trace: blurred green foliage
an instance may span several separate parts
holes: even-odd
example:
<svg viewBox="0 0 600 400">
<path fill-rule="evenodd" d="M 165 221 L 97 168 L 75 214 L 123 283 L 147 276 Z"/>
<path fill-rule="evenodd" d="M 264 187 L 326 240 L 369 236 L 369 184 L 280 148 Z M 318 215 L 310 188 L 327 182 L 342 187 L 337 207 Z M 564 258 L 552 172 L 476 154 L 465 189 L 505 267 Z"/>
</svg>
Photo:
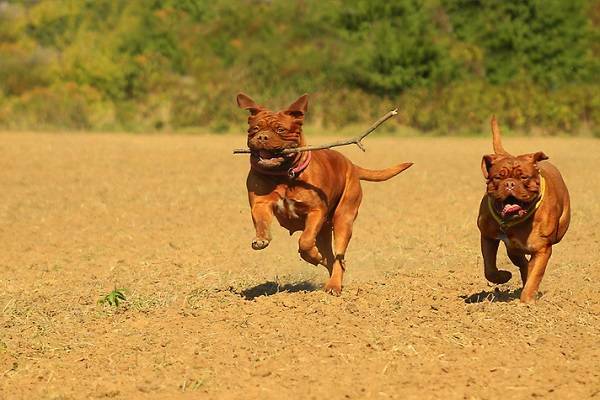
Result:
<svg viewBox="0 0 600 400">
<path fill-rule="evenodd" d="M 0 128 L 11 129 L 125 130 L 130 131 L 175 130 L 203 127 L 219 132 L 240 126 L 247 116 L 235 107 L 235 94 L 241 90 L 269 106 L 284 106 L 303 92 L 312 93 L 309 123 L 326 128 L 356 123 L 368 123 L 395 105 L 401 108 L 396 123 L 443 134 L 485 131 L 489 115 L 497 113 L 503 126 L 528 132 L 534 130 L 545 133 L 590 131 L 598 133 L 600 121 L 600 0 L 353 0 L 213 0 L 0 0 Z"/>
</svg>

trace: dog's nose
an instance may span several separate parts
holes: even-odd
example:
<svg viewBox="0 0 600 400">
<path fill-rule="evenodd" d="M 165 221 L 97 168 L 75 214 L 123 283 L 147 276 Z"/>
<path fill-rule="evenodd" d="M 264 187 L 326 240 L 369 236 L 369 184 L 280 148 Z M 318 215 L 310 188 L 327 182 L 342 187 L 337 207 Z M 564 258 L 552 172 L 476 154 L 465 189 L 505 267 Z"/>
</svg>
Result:
<svg viewBox="0 0 600 400">
<path fill-rule="evenodd" d="M 268 140 L 268 135 L 265 133 L 261 133 L 257 134 L 256 138 L 258 141 L 265 142 Z"/>
<path fill-rule="evenodd" d="M 507 190 L 512 191 L 515 187 L 516 185 L 514 181 L 508 181 L 504 183 Z"/>
</svg>

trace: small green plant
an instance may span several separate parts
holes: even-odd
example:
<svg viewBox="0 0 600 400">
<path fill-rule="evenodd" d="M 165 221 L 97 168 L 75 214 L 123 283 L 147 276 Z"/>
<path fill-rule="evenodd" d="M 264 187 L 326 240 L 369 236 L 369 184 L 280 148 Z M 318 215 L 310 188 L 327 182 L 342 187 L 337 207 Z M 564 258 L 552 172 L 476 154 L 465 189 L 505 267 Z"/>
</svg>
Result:
<svg viewBox="0 0 600 400">
<path fill-rule="evenodd" d="M 127 289 L 117 289 L 115 286 L 115 289 L 99 299 L 98 304 L 108 304 L 111 306 L 118 307 L 121 301 L 127 301 L 124 293 Z"/>
<path fill-rule="evenodd" d="M 201 379 L 197 379 L 189 381 L 186 378 L 184 381 L 179 387 L 182 392 L 190 391 L 194 391 L 200 389 L 205 383 L 204 379 L 200 378 Z"/>
</svg>

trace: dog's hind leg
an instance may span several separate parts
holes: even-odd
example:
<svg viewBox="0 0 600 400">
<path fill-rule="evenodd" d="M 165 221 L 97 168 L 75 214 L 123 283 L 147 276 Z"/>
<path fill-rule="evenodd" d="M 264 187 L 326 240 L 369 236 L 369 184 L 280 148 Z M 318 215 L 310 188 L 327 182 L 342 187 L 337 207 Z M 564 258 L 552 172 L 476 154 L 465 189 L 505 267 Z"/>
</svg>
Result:
<svg viewBox="0 0 600 400">
<path fill-rule="evenodd" d="M 321 264 L 325 266 L 331 274 L 335 257 L 333 251 L 332 243 L 333 227 L 329 221 L 323 224 L 323 226 L 317 237 L 316 241 L 316 245 L 318 249 L 322 256 Z"/>
<path fill-rule="evenodd" d="M 325 287 L 325 292 L 336 295 L 340 295 L 342 290 L 343 275 L 345 271 L 345 253 L 352 235 L 352 230 L 354 221 L 358 215 L 358 211 L 362 197 L 362 192 L 359 181 L 352 181 L 351 186 L 347 187 L 335 211 L 333 219 L 334 253 L 336 258 L 330 271 L 330 277 Z"/>
</svg>

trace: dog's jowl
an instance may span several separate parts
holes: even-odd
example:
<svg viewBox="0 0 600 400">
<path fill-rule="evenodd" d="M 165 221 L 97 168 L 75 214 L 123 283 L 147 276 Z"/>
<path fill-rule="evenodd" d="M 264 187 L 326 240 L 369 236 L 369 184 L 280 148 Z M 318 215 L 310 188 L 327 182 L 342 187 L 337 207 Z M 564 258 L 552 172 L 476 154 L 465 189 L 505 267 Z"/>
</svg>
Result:
<svg viewBox="0 0 600 400">
<path fill-rule="evenodd" d="M 307 107 L 307 95 L 303 95 L 287 108 L 276 113 L 257 104 L 245 94 L 240 93 L 237 97 L 238 105 L 249 112 L 247 144 L 251 151 L 250 162 L 251 167 L 247 180 L 247 189 L 256 236 L 252 241 L 252 249 L 259 250 L 266 248 L 271 240 L 270 228 L 274 216 L 279 224 L 291 232 L 302 231 L 299 240 L 299 253 L 304 260 L 315 265 L 322 264 L 328 269 L 330 277 L 325 287 L 326 292 L 338 295 L 342 289 L 342 280 L 345 269 L 345 253 L 352 234 L 352 229 L 362 198 L 360 180 L 375 181 L 384 181 L 410 167 L 413 163 L 405 163 L 382 170 L 368 170 L 355 165 L 339 152 L 330 149 L 284 154 L 282 150 L 306 145 L 302 127 Z"/>
<path fill-rule="evenodd" d="M 493 146 L 494 154 L 483 155 L 481 168 L 488 187 L 481 202 L 478 219 L 478 224 L 481 234 L 481 248 L 484 261 L 484 271 L 486 279 L 497 284 L 507 283 L 512 276 L 510 272 L 497 269 L 496 258 L 500 240 L 504 242 L 510 259 L 515 266 L 519 267 L 523 286 L 521 302 L 530 302 L 534 301 L 552 251 L 552 246 L 560 241 L 567 231 L 570 220 L 570 202 L 568 190 L 557 168 L 547 161 L 548 157 L 541 151 L 533 153 L 514 156 L 505 151 L 501 143 L 499 127 L 494 116 L 492 122 Z"/>
</svg>

